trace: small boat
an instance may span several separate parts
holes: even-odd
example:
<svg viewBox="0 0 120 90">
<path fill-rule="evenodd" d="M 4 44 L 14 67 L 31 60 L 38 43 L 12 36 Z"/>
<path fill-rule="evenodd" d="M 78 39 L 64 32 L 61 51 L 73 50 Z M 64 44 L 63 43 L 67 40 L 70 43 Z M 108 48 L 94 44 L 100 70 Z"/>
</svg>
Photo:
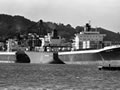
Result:
<svg viewBox="0 0 120 90">
<path fill-rule="evenodd" d="M 109 61 L 105 61 L 103 58 L 102 65 L 99 65 L 98 68 L 100 70 L 104 70 L 115 71 L 118 70 L 116 71 L 120 70 L 120 63 L 119 65 L 120 61 L 113 61 L 115 60 Z"/>
<path fill-rule="evenodd" d="M 101 70 L 108 70 L 113 71 L 120 70 L 120 66 L 111 66 L 110 64 L 107 66 L 98 66 L 98 69 Z"/>
</svg>

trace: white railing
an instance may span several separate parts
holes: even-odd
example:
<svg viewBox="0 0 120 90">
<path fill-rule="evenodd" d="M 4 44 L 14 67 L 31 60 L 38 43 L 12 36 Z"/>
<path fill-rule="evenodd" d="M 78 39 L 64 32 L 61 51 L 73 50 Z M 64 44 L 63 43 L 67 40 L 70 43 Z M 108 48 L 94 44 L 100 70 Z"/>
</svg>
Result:
<svg viewBox="0 0 120 90">
<path fill-rule="evenodd" d="M 107 50 L 115 49 L 116 48 L 120 48 L 120 45 L 115 45 L 111 46 L 108 46 L 101 49 L 90 50 L 86 50 L 74 51 L 70 51 L 62 52 L 58 52 L 59 55 L 74 54 L 79 54 L 92 53 L 96 53 L 101 52 Z"/>
</svg>

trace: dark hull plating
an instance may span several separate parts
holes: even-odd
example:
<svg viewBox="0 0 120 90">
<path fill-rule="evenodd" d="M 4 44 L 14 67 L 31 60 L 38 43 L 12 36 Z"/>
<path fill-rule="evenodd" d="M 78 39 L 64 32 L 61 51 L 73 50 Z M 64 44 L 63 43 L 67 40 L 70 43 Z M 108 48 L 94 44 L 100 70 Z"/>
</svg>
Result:
<svg viewBox="0 0 120 90">
<path fill-rule="evenodd" d="M 112 49 L 100 52 L 101 55 L 104 60 L 120 60 L 120 48 L 114 48 L 116 49 Z"/>
<path fill-rule="evenodd" d="M 63 55 L 65 54 L 59 55 L 59 58 L 66 63 L 70 63 L 75 64 L 73 63 L 77 64 L 75 63 L 88 62 L 98 62 L 102 61 L 100 62 L 107 61 L 112 61 L 110 60 L 115 61 L 115 60 L 119 61 L 120 59 L 120 48 L 113 48 L 115 49 L 110 49 L 102 51 L 91 53 L 83 53 L 71 54 L 67 54 Z"/>
</svg>

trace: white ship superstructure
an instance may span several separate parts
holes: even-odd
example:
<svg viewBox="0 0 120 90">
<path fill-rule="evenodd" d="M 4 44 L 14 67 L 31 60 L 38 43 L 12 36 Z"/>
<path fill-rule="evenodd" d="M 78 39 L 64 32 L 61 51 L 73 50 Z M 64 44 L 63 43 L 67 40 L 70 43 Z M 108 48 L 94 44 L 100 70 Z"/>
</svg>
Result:
<svg viewBox="0 0 120 90">
<path fill-rule="evenodd" d="M 91 26 L 87 23 L 84 29 L 85 30 L 79 33 L 75 34 L 75 36 L 73 44 L 74 46 L 73 45 L 74 50 L 87 49 L 97 49 L 102 48 L 102 46 L 103 42 L 104 44 L 103 39 L 106 35 L 105 34 L 101 34 L 96 30 L 91 30 Z"/>
</svg>

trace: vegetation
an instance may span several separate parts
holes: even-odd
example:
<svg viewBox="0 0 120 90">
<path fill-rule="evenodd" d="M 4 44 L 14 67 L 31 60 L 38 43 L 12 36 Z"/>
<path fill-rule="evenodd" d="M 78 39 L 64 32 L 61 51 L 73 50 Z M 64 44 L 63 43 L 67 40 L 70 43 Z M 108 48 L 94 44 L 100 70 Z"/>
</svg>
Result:
<svg viewBox="0 0 120 90">
<path fill-rule="evenodd" d="M 74 28 L 69 24 L 65 25 L 61 23 L 57 24 L 59 23 L 48 22 L 44 22 L 43 20 L 38 21 L 40 22 L 35 22 L 25 18 L 22 16 L 14 16 L 2 14 L 0 14 L 0 40 L 3 41 L 9 38 L 13 38 L 17 36 L 19 33 L 22 34 L 33 33 L 37 33 L 41 35 L 41 34 L 45 35 L 46 34 L 49 32 L 50 32 L 54 29 L 56 29 L 57 30 L 59 35 L 63 37 L 68 41 L 69 41 L 73 38 L 75 33 L 78 33 L 83 30 L 83 27 L 82 26 L 78 26 L 75 28 Z M 107 37 L 106 35 L 105 40 L 112 41 L 120 41 L 120 33 L 116 33 L 108 30 L 106 30 L 102 28 L 98 28 L 98 31 L 100 31 L 100 33 L 107 34 Z"/>
</svg>

